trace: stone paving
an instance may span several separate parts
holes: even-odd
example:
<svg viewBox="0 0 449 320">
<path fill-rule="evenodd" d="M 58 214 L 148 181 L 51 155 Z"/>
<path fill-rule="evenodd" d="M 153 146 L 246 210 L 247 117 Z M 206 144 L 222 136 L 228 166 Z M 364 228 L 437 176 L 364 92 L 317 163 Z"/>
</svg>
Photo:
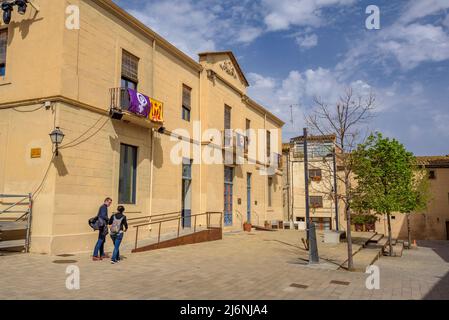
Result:
<svg viewBox="0 0 449 320">
<path fill-rule="evenodd" d="M 382 257 L 376 264 L 380 269 L 380 290 L 367 290 L 365 284 L 368 274 L 337 270 L 335 263 L 324 262 L 316 267 L 306 265 L 307 253 L 302 248 L 298 231 L 286 231 L 272 232 L 262 232 L 226 234 L 224 240 L 136 254 L 125 253 L 125 259 L 117 265 L 111 265 L 108 261 L 92 262 L 88 254 L 60 257 L 31 254 L 19 254 L 0 257 L 0 270 L 1 274 L 0 299 L 219 299 L 230 300 L 253 299 L 449 299 L 449 242 L 420 242 L 417 249 L 404 251 L 403 258 Z M 66 267 L 72 264 L 80 268 L 81 289 L 71 291 L 66 288 Z M 344 252 L 345 244 L 327 250 L 334 252 L 339 251 Z M 320 245 L 321 254 L 326 255 L 326 248 Z M 63 260 L 63 264 L 54 263 L 55 260 Z M 341 281 L 336 284 L 330 281 Z"/>
</svg>

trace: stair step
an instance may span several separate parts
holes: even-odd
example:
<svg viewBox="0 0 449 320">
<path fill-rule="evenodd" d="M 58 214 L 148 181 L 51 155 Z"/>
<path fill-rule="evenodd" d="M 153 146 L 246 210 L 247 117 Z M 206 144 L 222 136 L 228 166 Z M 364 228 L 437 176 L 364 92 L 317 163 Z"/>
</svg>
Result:
<svg viewBox="0 0 449 320">
<path fill-rule="evenodd" d="M 19 222 L 0 222 L 0 232 L 3 231 L 15 231 L 26 230 L 27 228 L 27 223 Z"/>
<path fill-rule="evenodd" d="M 382 234 L 377 234 L 368 241 L 370 242 L 374 242 L 378 243 L 380 240 L 384 238 L 384 235 Z"/>
<path fill-rule="evenodd" d="M 11 249 L 16 248 L 25 247 L 26 241 L 24 240 L 15 240 L 11 241 L 0 241 L 0 249 Z"/>
</svg>

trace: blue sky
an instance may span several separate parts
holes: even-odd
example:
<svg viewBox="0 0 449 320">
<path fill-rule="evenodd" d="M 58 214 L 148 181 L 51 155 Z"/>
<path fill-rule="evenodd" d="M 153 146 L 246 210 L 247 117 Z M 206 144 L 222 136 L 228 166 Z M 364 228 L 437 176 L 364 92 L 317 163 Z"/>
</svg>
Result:
<svg viewBox="0 0 449 320">
<path fill-rule="evenodd" d="M 249 95 L 287 122 L 284 128 L 284 140 L 299 134 L 304 126 L 304 116 L 313 106 L 313 96 L 319 96 L 332 104 L 348 85 L 363 94 L 371 90 L 377 97 L 375 116 L 369 125 L 369 130 L 378 130 L 388 136 L 396 138 L 417 155 L 449 155 L 449 0 L 258 0 L 114 0 L 121 6 L 196 60 L 198 52 L 216 50 L 233 50 L 250 82 Z M 367 30 L 364 23 L 368 16 L 365 12 L 368 5 L 376 5 L 380 8 L 381 30 Z M 290 122 L 290 105 L 294 105 L 294 122 Z"/>
</svg>

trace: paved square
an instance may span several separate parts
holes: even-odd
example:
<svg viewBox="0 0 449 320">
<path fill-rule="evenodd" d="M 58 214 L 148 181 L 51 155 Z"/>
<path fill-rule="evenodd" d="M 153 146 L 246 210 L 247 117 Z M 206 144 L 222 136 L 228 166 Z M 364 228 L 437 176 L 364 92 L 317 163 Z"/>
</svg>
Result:
<svg viewBox="0 0 449 320">
<path fill-rule="evenodd" d="M 367 290 L 365 284 L 368 274 L 339 270 L 335 262 L 324 261 L 321 265 L 313 267 L 306 266 L 307 253 L 302 248 L 299 231 L 287 231 L 226 234 L 222 241 L 212 242 L 166 249 L 138 254 L 125 253 L 126 259 L 117 265 L 111 265 L 109 261 L 93 262 L 88 254 L 60 257 L 30 254 L 9 255 L 0 257 L 0 268 L 2 275 L 0 299 L 224 299 L 228 300 L 239 299 L 449 299 L 449 242 L 421 242 L 418 249 L 404 251 L 403 258 L 382 257 L 376 264 L 381 272 L 380 290 Z M 80 267 L 81 289 L 72 291 L 66 289 L 66 269 L 71 263 Z M 329 253 L 344 249 L 345 245 L 327 248 L 320 247 L 320 254 L 324 256 Z M 54 263 L 55 260 L 63 260 L 63 264 Z"/>
</svg>

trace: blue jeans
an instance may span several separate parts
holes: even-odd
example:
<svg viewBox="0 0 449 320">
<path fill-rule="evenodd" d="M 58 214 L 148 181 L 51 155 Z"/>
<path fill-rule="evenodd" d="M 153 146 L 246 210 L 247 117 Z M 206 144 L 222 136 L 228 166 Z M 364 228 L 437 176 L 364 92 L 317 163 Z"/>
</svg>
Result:
<svg viewBox="0 0 449 320">
<path fill-rule="evenodd" d="M 114 249 L 113 254 L 111 260 L 116 262 L 120 260 L 120 255 L 119 248 L 123 238 L 123 233 L 118 233 L 120 234 L 112 235 L 111 234 L 111 238 L 114 244 Z"/>
<path fill-rule="evenodd" d="M 94 257 L 98 257 L 98 255 L 99 253 L 101 257 L 105 257 L 104 246 L 106 238 L 106 234 L 104 234 L 104 230 L 100 229 L 99 232 L 98 240 L 95 246 L 93 254 Z"/>
</svg>

